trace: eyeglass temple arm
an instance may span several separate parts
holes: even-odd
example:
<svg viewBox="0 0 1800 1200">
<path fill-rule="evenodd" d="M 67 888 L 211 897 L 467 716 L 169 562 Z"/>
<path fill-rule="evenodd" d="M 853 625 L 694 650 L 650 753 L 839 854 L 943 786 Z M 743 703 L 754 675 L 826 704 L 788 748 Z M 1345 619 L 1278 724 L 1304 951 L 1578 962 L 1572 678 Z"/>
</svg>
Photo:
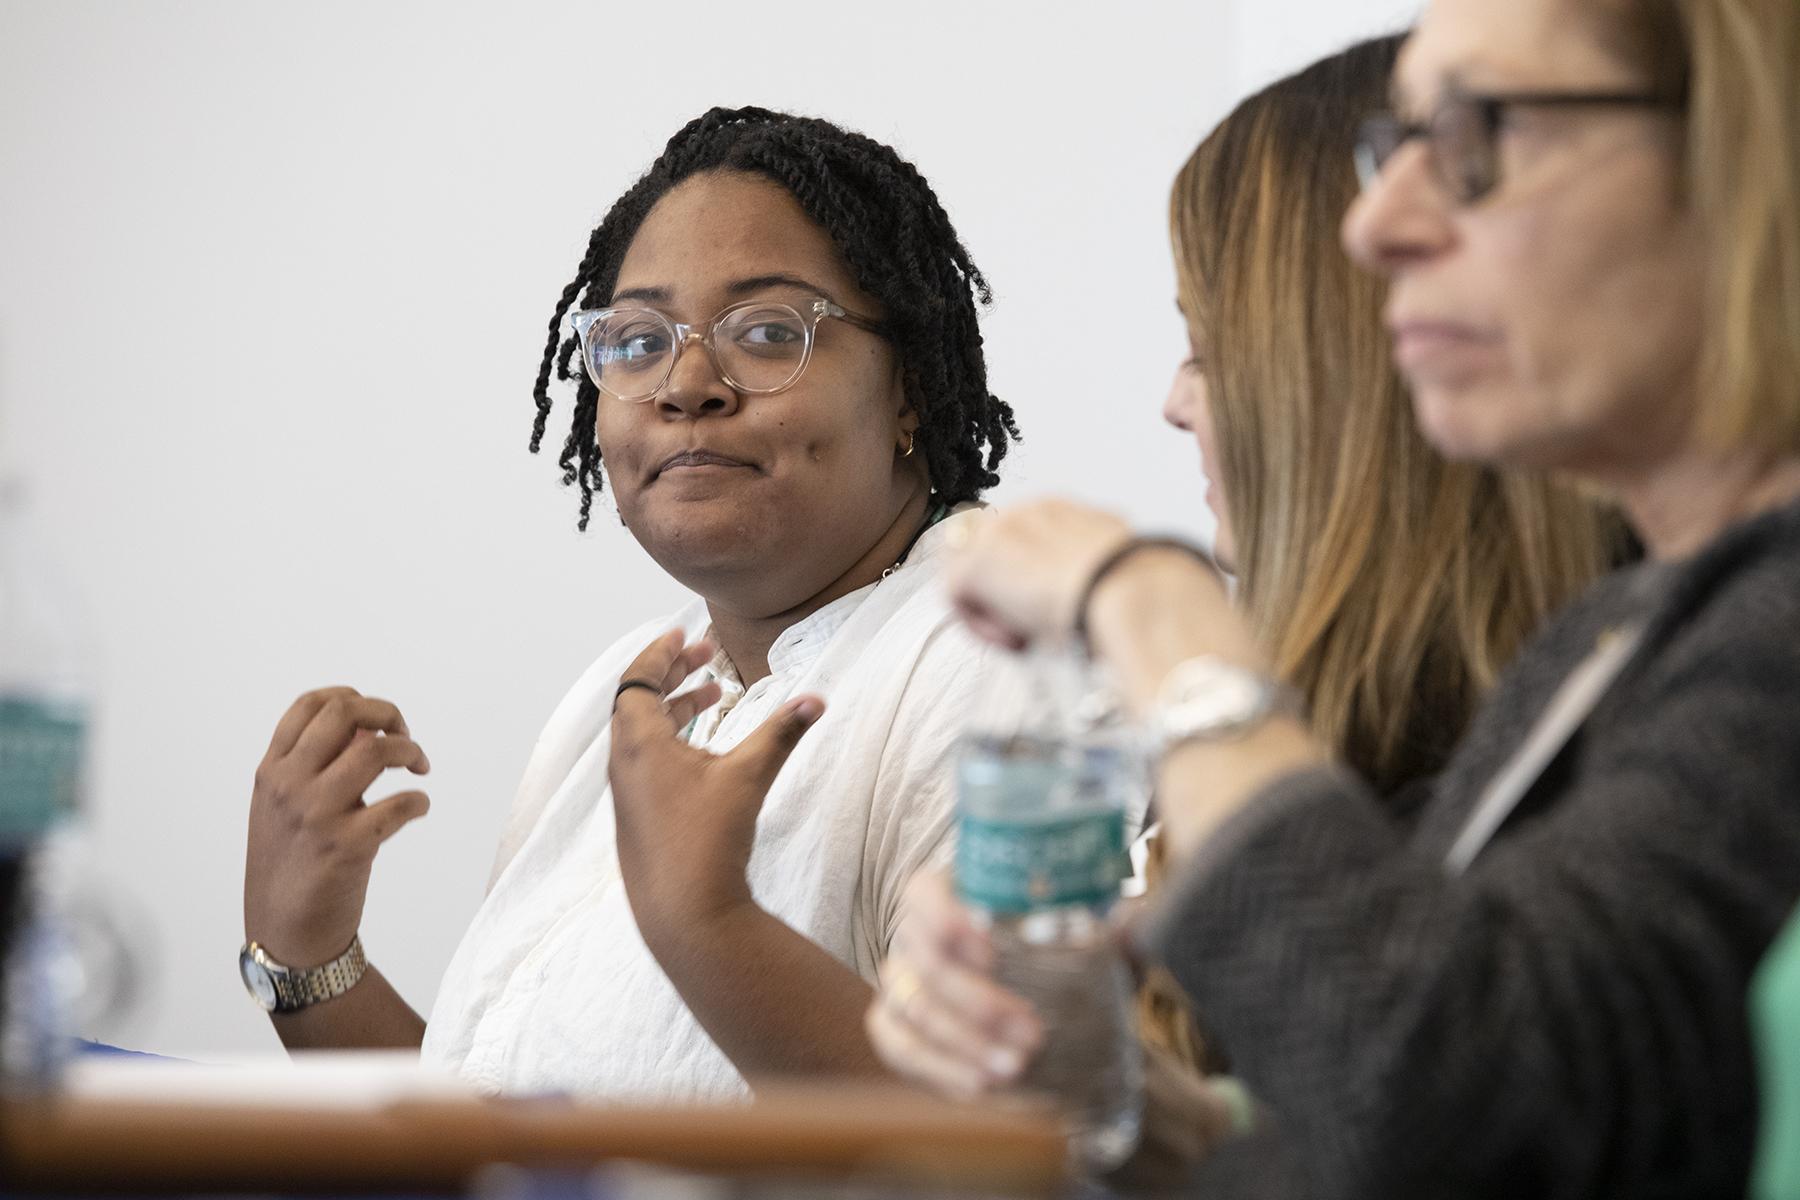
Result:
<svg viewBox="0 0 1800 1200">
<path fill-rule="evenodd" d="M 889 335 L 890 330 L 884 323 L 859 315 L 828 299 L 820 298 L 815 305 L 815 311 L 821 316 L 830 316 L 867 331 L 884 337 Z"/>
<path fill-rule="evenodd" d="M 1467 98 L 1490 105 L 1559 107 L 1602 106 L 1622 106 L 1678 108 L 1686 103 L 1682 98 L 1660 93 L 1628 92 L 1497 92 L 1471 95 Z"/>
</svg>

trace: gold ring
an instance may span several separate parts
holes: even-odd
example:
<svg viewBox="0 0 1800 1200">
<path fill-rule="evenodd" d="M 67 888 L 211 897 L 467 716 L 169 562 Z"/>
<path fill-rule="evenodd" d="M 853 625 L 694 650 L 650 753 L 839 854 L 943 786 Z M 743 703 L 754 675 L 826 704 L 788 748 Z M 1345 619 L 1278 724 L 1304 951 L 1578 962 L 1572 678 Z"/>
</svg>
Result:
<svg viewBox="0 0 1800 1200">
<path fill-rule="evenodd" d="M 916 998 L 923 986 L 921 977 L 914 970 L 903 968 L 896 972 L 895 978 L 891 987 L 884 988 L 884 999 L 891 1012 L 904 1020 L 910 1020 L 908 1010 L 912 1001 Z"/>
</svg>

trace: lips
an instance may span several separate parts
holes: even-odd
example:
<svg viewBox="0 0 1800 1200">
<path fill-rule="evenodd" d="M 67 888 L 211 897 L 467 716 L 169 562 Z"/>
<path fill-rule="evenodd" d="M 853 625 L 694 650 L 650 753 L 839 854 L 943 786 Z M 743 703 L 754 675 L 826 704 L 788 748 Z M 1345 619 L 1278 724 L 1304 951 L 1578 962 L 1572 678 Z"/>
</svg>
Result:
<svg viewBox="0 0 1800 1200">
<path fill-rule="evenodd" d="M 677 453 L 664 460 L 655 470 L 653 479 L 671 471 L 710 468 L 753 468 L 753 464 L 713 451 L 702 449 L 688 449 Z"/>
<path fill-rule="evenodd" d="M 1484 352 L 1498 345 L 1501 339 L 1494 330 L 1456 320 L 1427 316 L 1393 314 L 1386 322 L 1393 338 L 1396 362 L 1404 370 L 1411 371 L 1428 368 L 1434 364 L 1447 367 L 1460 362 L 1471 354 Z"/>
</svg>

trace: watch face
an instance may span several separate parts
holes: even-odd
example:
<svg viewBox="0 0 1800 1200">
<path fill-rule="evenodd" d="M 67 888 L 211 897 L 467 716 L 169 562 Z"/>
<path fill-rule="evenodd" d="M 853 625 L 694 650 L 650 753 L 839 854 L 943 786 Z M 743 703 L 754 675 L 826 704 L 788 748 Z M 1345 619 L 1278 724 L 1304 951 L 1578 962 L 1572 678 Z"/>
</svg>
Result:
<svg viewBox="0 0 1800 1200">
<path fill-rule="evenodd" d="M 1274 700 L 1270 683 L 1249 673 L 1205 656 L 1176 665 L 1165 682 L 1154 721 L 1158 732 L 1168 743 L 1189 738 L 1229 736 L 1249 726 L 1269 712 Z"/>
<path fill-rule="evenodd" d="M 248 949 L 240 953 L 240 970 L 245 986 L 254 1000 L 266 1011 L 272 1011 L 276 1008 L 277 996 L 273 980 L 266 968 L 254 958 Z"/>
<path fill-rule="evenodd" d="M 1210 687 L 1192 696 L 1187 704 L 1194 717 L 1219 726 L 1240 721 L 1259 710 L 1263 704 L 1263 692 L 1254 680 L 1240 675 L 1225 675 L 1213 681 Z"/>
</svg>

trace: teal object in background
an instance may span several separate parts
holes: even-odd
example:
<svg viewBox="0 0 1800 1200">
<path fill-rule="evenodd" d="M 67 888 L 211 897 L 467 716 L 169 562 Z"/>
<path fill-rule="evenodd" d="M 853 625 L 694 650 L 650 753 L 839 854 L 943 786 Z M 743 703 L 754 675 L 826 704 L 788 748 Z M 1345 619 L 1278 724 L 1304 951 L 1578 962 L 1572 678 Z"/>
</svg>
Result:
<svg viewBox="0 0 1800 1200">
<path fill-rule="evenodd" d="M 85 718 L 78 705 L 0 693 L 0 845 L 25 846 L 39 841 L 58 823 L 74 814 L 77 807 L 85 737 Z"/>
<path fill-rule="evenodd" d="M 1768 953 L 1752 984 L 1750 999 L 1752 1028 L 1756 1040 L 1761 1086 L 1761 1114 L 1757 1158 L 1753 1171 L 1751 1194 L 1754 1200 L 1800 1200 L 1800 912 L 1795 913 Z"/>
</svg>

